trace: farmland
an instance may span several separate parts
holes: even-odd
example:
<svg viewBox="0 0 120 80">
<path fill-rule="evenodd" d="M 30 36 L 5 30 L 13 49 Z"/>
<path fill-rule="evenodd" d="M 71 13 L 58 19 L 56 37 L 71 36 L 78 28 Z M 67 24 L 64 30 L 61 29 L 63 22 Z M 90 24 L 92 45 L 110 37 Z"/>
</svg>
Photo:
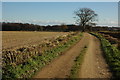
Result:
<svg viewBox="0 0 120 80">
<path fill-rule="evenodd" d="M 2 27 L 0 34 L 0 52 L 1 50 L 0 59 L 0 79 L 5 80 L 11 80 L 26 79 L 30 80 L 39 79 L 43 80 L 46 79 L 55 80 L 60 79 L 75 80 L 88 79 L 92 80 L 101 79 L 120 80 L 120 27 L 118 17 L 117 19 L 119 13 L 118 9 L 120 9 L 118 2 L 111 3 L 95 2 L 89 4 L 89 2 L 83 3 L 79 2 L 68 2 L 70 1 L 62 2 L 23 2 L 4 2 L 3 0 L 2 5 L 2 19 L 0 23 Z"/>
<path fill-rule="evenodd" d="M 112 32 L 109 31 L 105 32 L 98 32 L 101 33 L 112 45 L 116 46 L 120 51 L 120 32 Z"/>
<path fill-rule="evenodd" d="M 32 32 L 28 31 L 30 32 L 20 31 L 3 31 L 2 34 L 2 47 L 3 49 L 7 49 L 14 48 L 27 45 L 27 46 L 32 45 L 38 44 L 45 40 L 54 38 L 65 34 L 69 34 L 66 32 L 67 33 L 63 32 Z"/>
<path fill-rule="evenodd" d="M 3 55 L 2 54 L 3 62 L 3 78 L 32 78 L 30 77 L 37 78 L 52 78 L 56 77 L 65 78 L 71 77 L 69 78 L 76 78 L 78 77 L 83 78 L 90 77 L 98 78 L 99 76 L 103 78 L 109 78 L 113 75 L 112 74 L 109 69 L 104 68 L 108 66 L 105 61 L 103 56 L 102 55 L 102 51 L 100 47 L 100 42 L 97 38 L 92 35 L 88 33 L 76 32 L 31 32 L 9 31 L 7 32 L 3 32 L 3 41 L 5 44 L 5 40 L 9 45 L 6 45 L 6 48 L 4 44 L 3 44 L 4 48 L 2 51 Z M 12 40 L 11 41 L 11 45 L 8 43 L 10 42 L 6 40 Z M 88 72 L 83 72 L 86 70 L 88 71 L 91 70 L 90 73 Z M 60 69 L 63 67 L 64 67 L 62 70 Z M 118 75 L 118 73 L 116 73 L 114 74 Z M 90 66 L 89 67 L 86 65 L 90 65 Z M 89 73 L 88 75 L 85 74 Z M 67 65 L 65 64 L 68 63 Z M 90 64 L 95 64 L 93 65 Z M 60 74 L 63 73 L 65 74 Z M 75 63 L 74 61 L 75 59 Z M 96 62 L 97 60 L 97 64 Z M 101 70 L 102 68 L 102 72 Z"/>
<path fill-rule="evenodd" d="M 112 32 L 108 31 L 106 32 L 100 32 L 100 33 L 112 36 L 112 37 L 117 38 L 120 40 L 120 32 Z"/>
</svg>

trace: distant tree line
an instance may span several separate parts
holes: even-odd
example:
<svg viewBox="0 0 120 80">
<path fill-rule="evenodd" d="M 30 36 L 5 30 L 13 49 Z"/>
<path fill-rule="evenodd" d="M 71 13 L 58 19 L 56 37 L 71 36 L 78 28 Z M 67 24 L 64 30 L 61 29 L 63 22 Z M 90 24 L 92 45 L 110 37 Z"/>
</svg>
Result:
<svg viewBox="0 0 120 80">
<path fill-rule="evenodd" d="M 44 30 L 43 29 L 43 26 L 36 25 L 32 24 L 24 23 L 26 24 L 20 23 L 7 23 L 3 22 L 2 25 L 2 30 L 5 31 L 37 31 L 35 30 L 40 31 Z"/>
<path fill-rule="evenodd" d="M 37 25 L 25 23 L 7 23 L 3 22 L 2 25 L 2 31 L 73 31 L 80 30 L 78 26 L 76 25 L 66 25 L 64 24 L 60 25 L 56 25 L 50 26 L 52 25 L 44 26 Z"/>
<path fill-rule="evenodd" d="M 50 26 L 52 25 L 44 26 L 37 25 L 25 23 L 7 23 L 3 22 L 2 25 L 2 31 L 65 31 L 63 32 L 72 31 L 82 31 L 83 29 L 83 27 L 78 25 L 70 24 L 72 25 L 66 25 L 64 24 L 60 25 L 56 25 Z M 87 25 L 86 26 L 86 30 L 84 31 L 114 31 L 112 30 L 116 31 L 120 31 L 120 28 L 118 27 L 111 27 L 103 26 L 105 27 L 98 26 L 94 27 Z"/>
</svg>

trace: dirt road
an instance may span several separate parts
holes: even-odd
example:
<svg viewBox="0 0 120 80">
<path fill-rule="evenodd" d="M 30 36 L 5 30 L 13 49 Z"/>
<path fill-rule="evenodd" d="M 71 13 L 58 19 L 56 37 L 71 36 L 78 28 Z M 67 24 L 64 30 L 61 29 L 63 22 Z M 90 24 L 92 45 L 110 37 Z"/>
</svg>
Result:
<svg viewBox="0 0 120 80">
<path fill-rule="evenodd" d="M 71 68 L 74 63 L 75 58 L 78 56 L 82 48 L 87 44 L 88 44 L 88 40 L 87 40 L 89 36 L 88 34 L 84 34 L 84 37 L 74 46 L 69 50 L 68 51 L 64 53 L 65 54 L 61 56 L 52 61 L 53 62 L 49 65 L 48 65 L 41 70 L 41 71 L 37 73 L 38 74 L 33 77 L 35 78 L 67 78 L 69 76 Z"/>
<path fill-rule="evenodd" d="M 103 54 L 100 47 L 100 41 L 95 37 L 91 35 L 88 36 L 90 36 L 89 39 L 89 44 L 88 49 L 84 57 L 84 60 L 82 65 L 79 71 L 79 78 L 110 78 L 111 76 L 111 74 L 109 70 L 108 65 L 107 65 L 103 56 Z"/>
<path fill-rule="evenodd" d="M 100 43 L 98 39 L 91 35 L 87 33 L 84 33 L 84 35 L 82 39 L 74 46 L 66 52 L 61 56 L 52 61 L 49 65 L 45 66 L 42 70 L 35 75 L 34 78 L 67 78 L 70 74 L 71 67 L 73 66 L 75 58 L 77 57 L 84 46 L 88 45 L 88 47 L 86 55 L 85 55 L 83 63 L 79 71 L 79 78 L 98 78 L 103 77 L 101 78 L 106 78 L 111 76 L 111 73 L 109 71 L 107 64 L 106 64 L 101 52 L 100 47 Z"/>
</svg>

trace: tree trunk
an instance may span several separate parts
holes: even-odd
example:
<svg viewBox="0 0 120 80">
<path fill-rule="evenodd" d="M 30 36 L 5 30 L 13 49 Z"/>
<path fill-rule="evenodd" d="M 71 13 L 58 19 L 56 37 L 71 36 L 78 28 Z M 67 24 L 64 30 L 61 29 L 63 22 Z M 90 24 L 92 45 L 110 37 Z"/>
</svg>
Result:
<svg viewBox="0 0 120 80">
<path fill-rule="evenodd" d="M 85 26 L 83 26 L 83 32 L 85 32 Z"/>
</svg>

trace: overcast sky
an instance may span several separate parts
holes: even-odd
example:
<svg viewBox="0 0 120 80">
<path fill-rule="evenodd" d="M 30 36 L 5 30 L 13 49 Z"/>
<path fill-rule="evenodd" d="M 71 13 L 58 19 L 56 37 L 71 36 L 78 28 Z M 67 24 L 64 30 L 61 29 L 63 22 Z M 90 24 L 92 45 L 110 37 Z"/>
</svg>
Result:
<svg viewBox="0 0 120 80">
<path fill-rule="evenodd" d="M 46 25 L 51 24 L 49 25 L 58 24 L 63 24 L 61 23 L 69 24 L 73 24 L 75 23 L 75 19 L 72 17 L 75 17 L 74 12 L 76 10 L 80 8 L 90 8 L 96 12 L 99 16 L 98 17 L 98 25 L 103 25 L 114 26 L 118 26 L 118 3 L 116 2 L 3 2 L 2 5 L 2 17 L 3 21 L 11 22 L 15 22 L 30 23 L 42 25 Z"/>
</svg>

